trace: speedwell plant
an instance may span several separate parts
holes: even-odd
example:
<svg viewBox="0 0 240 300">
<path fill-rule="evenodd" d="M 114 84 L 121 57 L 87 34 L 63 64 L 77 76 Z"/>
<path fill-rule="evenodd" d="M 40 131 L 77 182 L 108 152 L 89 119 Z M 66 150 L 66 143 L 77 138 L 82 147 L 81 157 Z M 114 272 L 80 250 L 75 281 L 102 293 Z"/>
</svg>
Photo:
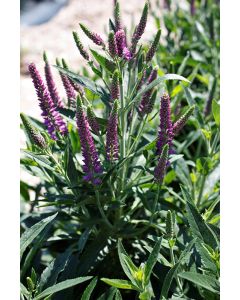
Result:
<svg viewBox="0 0 240 300">
<path fill-rule="evenodd" d="M 147 46 L 141 44 L 141 39 L 147 25 L 149 2 L 145 3 L 139 22 L 132 32 L 128 35 L 121 18 L 119 2 L 115 1 L 114 18 L 109 20 L 109 29 L 107 41 L 81 23 L 79 30 L 73 32 L 73 39 L 83 60 L 84 67 L 76 72 L 68 64 L 65 58 L 57 58 L 55 64 L 49 61 L 46 51 L 43 56 L 45 74 L 41 74 L 34 63 L 30 63 L 28 68 L 42 113 L 42 122 L 21 113 L 22 127 L 27 135 L 27 147 L 23 150 L 22 167 L 40 180 L 36 186 L 21 181 L 21 197 L 30 204 L 29 209 L 23 208 L 21 222 L 23 233 L 21 239 L 21 299 L 146 299 L 219 299 L 219 279 L 218 184 L 216 180 L 208 193 L 203 192 L 206 184 L 218 164 L 219 144 L 218 140 L 219 104 L 214 100 L 213 115 L 210 121 L 210 134 L 204 127 L 202 111 L 189 92 L 190 81 L 179 75 L 170 73 L 164 74 L 154 58 L 160 43 L 161 32 L 160 28 Z M 172 110 L 172 101 L 169 95 L 169 80 L 173 80 L 185 90 L 180 113 L 176 115 Z M 54 78 L 54 71 L 59 73 L 66 92 L 65 99 L 60 96 Z M 201 148 L 191 142 L 191 133 L 202 132 Z M 94 48 L 87 49 L 80 40 L 83 33 L 92 41 Z M 188 155 L 187 161 L 179 149 L 182 142 Z M 190 153 L 204 151 L 204 157 L 196 157 Z M 34 201 L 29 201 L 31 189 L 35 195 Z"/>
</svg>

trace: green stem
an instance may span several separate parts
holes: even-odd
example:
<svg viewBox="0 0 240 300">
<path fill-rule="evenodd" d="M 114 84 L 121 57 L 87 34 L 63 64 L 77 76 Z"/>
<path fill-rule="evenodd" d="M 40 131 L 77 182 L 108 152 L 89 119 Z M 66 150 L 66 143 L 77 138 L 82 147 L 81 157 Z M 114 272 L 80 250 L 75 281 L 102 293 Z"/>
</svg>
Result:
<svg viewBox="0 0 240 300">
<path fill-rule="evenodd" d="M 125 102 L 124 98 L 123 83 L 123 73 L 119 65 L 118 64 L 120 75 L 121 73 L 121 79 L 122 79 L 120 83 L 120 94 L 121 108 L 121 112 L 120 121 L 122 138 L 120 150 L 121 155 L 121 159 L 123 159 L 126 155 L 126 127 L 125 116 L 126 112 L 124 112 Z M 121 191 L 123 190 L 125 177 L 125 167 L 124 165 L 122 169 L 121 182 Z"/>
<path fill-rule="evenodd" d="M 173 266 L 176 264 L 175 259 L 173 248 L 173 246 L 169 243 L 170 248 L 170 252 L 171 262 Z M 176 278 L 177 284 L 179 289 L 181 293 L 183 292 L 183 288 L 179 278 L 177 274 Z"/>
<path fill-rule="evenodd" d="M 159 184 L 157 187 L 157 191 L 154 201 L 152 214 L 150 220 L 150 225 L 153 221 L 153 219 L 156 211 L 157 205 L 159 198 L 161 187 Z"/>
<path fill-rule="evenodd" d="M 139 139 L 141 135 L 146 124 L 147 119 L 148 115 L 146 115 L 143 122 L 140 125 L 138 131 L 137 136 L 132 145 L 131 146 L 130 151 L 129 149 L 128 156 L 129 156 L 134 148 L 135 145 L 136 147 L 138 140 L 139 142 Z"/>
<path fill-rule="evenodd" d="M 105 214 L 101 205 L 99 192 L 96 188 L 95 191 L 95 192 L 97 203 L 98 208 L 101 215 L 105 223 L 109 228 L 113 229 L 113 225 L 111 224 L 107 218 L 107 216 Z"/>
</svg>

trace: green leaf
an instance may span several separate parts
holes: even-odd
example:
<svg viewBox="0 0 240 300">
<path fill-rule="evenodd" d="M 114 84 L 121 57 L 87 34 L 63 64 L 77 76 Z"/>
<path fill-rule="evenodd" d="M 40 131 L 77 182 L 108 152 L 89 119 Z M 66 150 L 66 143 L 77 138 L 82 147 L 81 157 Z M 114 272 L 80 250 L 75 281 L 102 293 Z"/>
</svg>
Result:
<svg viewBox="0 0 240 300">
<path fill-rule="evenodd" d="M 32 246 L 27 255 L 24 261 L 24 263 L 21 269 L 21 278 L 25 278 L 24 277 L 27 271 L 31 265 L 34 258 L 38 250 L 39 249 L 40 249 L 43 243 L 47 238 L 47 235 L 50 229 L 50 226 L 46 226 L 41 233 L 35 238 L 33 246 Z"/>
<path fill-rule="evenodd" d="M 52 171 L 55 172 L 55 170 L 53 166 L 52 165 L 52 164 L 48 159 L 46 155 L 36 154 L 32 152 L 25 150 L 23 150 L 24 153 L 29 156 L 33 158 L 39 165 Z"/>
<path fill-rule="evenodd" d="M 76 285 L 86 281 L 92 278 L 92 276 L 87 276 L 85 277 L 81 277 L 73 279 L 69 279 L 62 282 L 56 284 L 46 289 L 41 293 L 36 296 L 33 300 L 38 300 L 43 298 L 47 296 L 55 293 L 68 288 Z"/>
<path fill-rule="evenodd" d="M 78 180 L 79 176 L 73 159 L 73 155 L 72 150 L 69 145 L 66 148 L 66 154 L 65 152 L 66 158 L 66 171 L 69 179 L 70 179 L 72 187 L 78 184 Z"/>
<path fill-rule="evenodd" d="M 215 234 L 210 228 L 206 222 L 203 219 L 201 215 L 194 204 L 192 199 L 190 195 L 186 189 L 182 186 L 181 187 L 182 193 L 184 198 L 186 201 L 186 203 L 187 217 L 189 225 L 194 236 L 205 242 L 205 243 L 209 245 L 214 249 L 218 246 L 218 242 L 217 238 Z"/>
<path fill-rule="evenodd" d="M 214 118 L 215 121 L 217 126 L 220 126 L 220 107 L 219 103 L 215 102 L 217 101 L 213 99 L 212 104 L 212 111 Z"/>
<path fill-rule="evenodd" d="M 191 94 L 190 89 L 182 85 L 182 86 L 184 90 L 187 101 L 189 106 L 193 106 L 194 104 L 195 108 L 195 114 L 196 118 L 198 121 L 200 125 L 198 126 L 201 127 L 204 125 L 204 121 L 201 113 L 199 109 L 199 107 L 195 100 L 193 98 Z"/>
<path fill-rule="evenodd" d="M 213 166 L 212 161 L 209 157 L 201 157 L 196 160 L 196 166 L 197 170 L 200 174 L 207 175 L 209 174 Z"/>
<path fill-rule="evenodd" d="M 94 277 L 90 283 L 89 284 L 84 291 L 83 296 L 82 294 L 81 300 L 89 300 L 92 293 L 97 283 L 97 277 Z"/>
<path fill-rule="evenodd" d="M 88 240 L 90 232 L 90 230 L 88 227 L 81 235 L 78 242 L 78 252 L 80 253 L 84 250 L 86 243 Z"/>
<path fill-rule="evenodd" d="M 162 77 L 156 79 L 149 84 L 148 85 L 144 85 L 137 95 L 133 98 L 125 108 L 126 112 L 134 103 L 136 103 L 142 95 L 148 91 L 161 83 L 162 83 L 167 80 L 181 80 L 190 83 L 190 81 L 184 77 L 176 74 L 167 74 L 163 76 L 160 76 Z"/>
<path fill-rule="evenodd" d="M 180 277 L 185 279 L 196 284 L 197 285 L 202 287 L 212 292 L 220 294 L 219 293 L 219 282 L 213 277 L 206 275 L 194 272 L 184 272 L 179 274 Z"/>
<path fill-rule="evenodd" d="M 169 162 L 172 163 L 178 160 L 179 159 L 183 158 L 183 155 L 181 154 L 172 154 L 171 156 L 170 154 Z"/>
<path fill-rule="evenodd" d="M 127 280 L 115 279 L 101 278 L 101 281 L 105 282 L 105 283 L 114 287 L 122 289 L 137 290 L 135 286 L 134 285 L 133 286 L 131 282 Z"/>
<path fill-rule="evenodd" d="M 30 293 L 25 286 L 21 283 L 20 284 L 20 289 L 22 294 L 27 297 L 31 294 Z"/>
<path fill-rule="evenodd" d="M 108 59 L 92 49 L 90 49 L 91 52 L 96 60 L 105 70 L 110 72 L 113 73 L 116 68 L 117 68 L 115 63 L 112 61 Z"/>
<path fill-rule="evenodd" d="M 168 299 L 168 293 L 171 286 L 172 280 L 176 277 L 178 272 L 179 266 L 183 263 L 190 252 L 191 249 L 194 244 L 196 239 L 193 239 L 188 245 L 185 249 L 181 254 L 177 263 L 170 269 L 165 278 L 163 284 L 160 297 L 159 299 L 161 300 Z"/>
<path fill-rule="evenodd" d="M 162 238 L 162 236 L 157 242 L 154 247 L 150 255 L 149 256 L 145 266 L 144 273 L 145 277 L 144 278 L 144 283 L 146 287 L 149 283 L 152 270 L 157 261 L 161 246 Z"/>
<path fill-rule="evenodd" d="M 212 272 L 214 274 L 218 273 L 217 272 L 217 268 L 215 263 L 207 250 L 203 245 L 204 245 L 198 238 L 195 244 L 196 249 L 199 254 L 201 258 L 201 262 L 205 269 Z"/>
<path fill-rule="evenodd" d="M 20 256 L 21 258 L 23 254 L 26 249 L 31 243 L 42 231 L 46 226 L 52 222 L 57 215 L 59 213 L 57 213 L 44 219 L 39 222 L 26 230 L 22 235 L 20 241 Z"/>
<path fill-rule="evenodd" d="M 41 275 L 40 280 L 37 291 L 40 292 L 44 289 L 48 288 L 49 286 L 53 286 L 57 281 L 58 276 L 64 269 L 66 265 L 71 252 L 72 251 L 68 250 L 63 253 L 57 256 L 57 258 L 51 261 L 51 262 L 43 271 Z"/>
<path fill-rule="evenodd" d="M 70 71 L 58 66 L 53 66 L 56 68 L 62 73 L 66 75 L 75 82 L 81 85 L 82 85 L 93 93 L 97 95 L 101 96 L 102 94 L 101 88 L 94 82 L 87 78 L 88 77 L 81 76 L 71 71 Z"/>
<path fill-rule="evenodd" d="M 121 294 L 119 290 L 117 290 L 115 296 L 115 300 L 123 300 Z"/>
<path fill-rule="evenodd" d="M 84 251 L 79 260 L 79 264 L 81 267 L 79 271 L 79 275 L 83 275 L 87 273 L 89 269 L 96 265 L 98 261 L 98 255 L 99 257 L 101 251 L 108 245 L 110 233 L 109 232 L 106 228 L 103 228 L 98 234 L 98 236 L 89 243 L 88 242 L 87 247 L 85 247 Z M 94 224 L 94 219 L 93 222 Z"/>
<path fill-rule="evenodd" d="M 114 297 L 116 293 L 117 289 L 114 287 L 112 287 L 104 293 L 98 298 L 96 299 L 99 300 L 113 300 Z"/>
<path fill-rule="evenodd" d="M 134 276 L 134 274 L 138 272 L 138 269 L 134 264 L 131 259 L 128 255 L 123 246 L 120 240 L 118 242 L 118 253 L 121 265 L 126 275 L 134 285 L 138 286 L 138 284 Z"/>
<path fill-rule="evenodd" d="M 184 58 L 181 64 L 178 69 L 177 74 L 181 75 L 185 69 L 187 65 L 190 55 L 190 52 L 188 52 L 186 56 Z"/>
</svg>

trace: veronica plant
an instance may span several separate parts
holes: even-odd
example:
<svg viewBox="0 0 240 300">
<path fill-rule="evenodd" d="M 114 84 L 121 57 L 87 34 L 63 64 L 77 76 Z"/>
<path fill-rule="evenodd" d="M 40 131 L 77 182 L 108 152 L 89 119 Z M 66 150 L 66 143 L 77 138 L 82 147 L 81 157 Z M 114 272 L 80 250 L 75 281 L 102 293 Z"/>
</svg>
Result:
<svg viewBox="0 0 240 300">
<path fill-rule="evenodd" d="M 31 216 L 23 212 L 22 228 L 24 232 L 22 238 L 22 288 L 21 295 L 23 299 L 38 299 L 49 297 L 56 292 L 66 299 L 89 298 L 97 284 L 95 299 L 122 299 L 120 289 L 127 290 L 122 296 L 143 299 L 167 299 L 171 297 L 191 297 L 194 292 L 205 297 L 218 297 L 217 275 L 219 271 L 218 250 L 219 246 L 216 208 L 218 204 L 218 191 L 216 182 L 210 192 L 210 205 L 206 204 L 208 197 L 204 191 L 205 183 L 217 163 L 216 155 L 219 151 L 218 138 L 209 138 L 208 133 L 201 123 L 202 119 L 198 105 L 188 93 L 191 82 L 183 76 L 164 72 L 155 55 L 159 51 L 161 30 L 158 30 L 147 46 L 141 43 L 149 15 L 149 1 L 145 3 L 139 22 L 135 27 L 132 35 L 128 36 L 124 25 L 119 2 L 114 3 L 114 18 L 110 20 L 106 39 L 80 23 L 79 31 L 73 31 L 73 38 L 81 57 L 83 68 L 75 70 L 62 59 L 57 59 L 54 67 L 44 52 L 45 81 L 34 63 L 29 64 L 29 71 L 42 113 L 43 122 L 21 114 L 22 123 L 28 138 L 27 148 L 23 150 L 22 164 L 24 169 L 40 180 L 37 187 L 21 182 L 22 197 L 29 202 L 30 196 L 29 189 L 35 193 L 35 199 L 31 203 Z M 189 135 L 197 130 L 203 132 L 205 146 L 209 155 L 198 160 L 188 148 Z M 186 92 L 180 112 L 175 116 L 175 96 L 170 97 L 175 83 Z M 96 278 L 81 289 L 72 286 L 90 279 L 89 275 L 100 276 L 104 282 L 111 285 L 109 290 L 105 284 L 103 295 Z M 66 100 L 59 95 L 53 74 L 54 69 L 58 71 L 66 92 Z M 219 105 L 214 101 L 212 129 L 219 127 Z M 80 39 L 85 34 L 92 42 L 92 47 L 88 50 Z M 202 283 L 209 277 L 216 285 L 212 287 Z M 54 212 L 58 213 L 53 225 L 52 220 Z M 201 257 L 200 262 L 196 258 L 196 250 Z M 130 280 L 110 279 L 126 277 Z M 211 261 L 212 272 L 207 270 Z M 187 161 L 181 152 L 187 156 Z M 191 272 L 195 274 L 193 280 Z"/>
</svg>

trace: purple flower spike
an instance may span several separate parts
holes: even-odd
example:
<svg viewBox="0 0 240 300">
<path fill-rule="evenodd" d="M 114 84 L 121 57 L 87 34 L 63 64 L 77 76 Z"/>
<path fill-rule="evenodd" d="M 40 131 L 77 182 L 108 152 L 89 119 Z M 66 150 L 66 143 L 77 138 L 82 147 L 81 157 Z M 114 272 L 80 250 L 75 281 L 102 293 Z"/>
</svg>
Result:
<svg viewBox="0 0 240 300">
<path fill-rule="evenodd" d="M 113 74 L 111 86 L 111 100 L 119 99 L 120 92 L 119 81 L 119 74 L 118 70 L 115 70 Z"/>
<path fill-rule="evenodd" d="M 170 100 L 170 96 L 166 93 L 165 92 L 161 98 L 160 109 L 160 127 L 157 144 L 157 154 L 161 154 L 162 151 L 165 144 L 169 144 L 169 150 L 170 154 L 172 153 L 171 146 L 173 137 L 171 117 Z"/>
<path fill-rule="evenodd" d="M 76 94 L 74 89 L 70 81 L 70 80 L 67 75 L 63 74 L 60 70 L 59 73 L 67 96 L 68 102 L 69 107 L 71 107 L 75 108 L 76 106 Z M 56 61 L 57 66 L 61 67 L 61 65 L 58 59 Z"/>
<path fill-rule="evenodd" d="M 54 103 L 57 107 L 61 107 L 63 108 L 64 106 L 57 91 L 57 89 L 55 83 L 53 79 L 53 74 L 52 76 L 51 68 L 48 61 L 47 57 L 46 52 L 44 52 L 43 57 L 45 64 L 45 69 L 44 67 L 45 72 L 45 76 L 49 92 L 52 99 Z"/>
<path fill-rule="evenodd" d="M 68 131 L 65 123 L 63 119 L 56 109 L 56 107 L 53 102 L 47 89 L 43 82 L 43 81 L 34 63 L 31 63 L 28 67 L 38 98 L 39 102 L 39 105 L 42 111 L 42 115 L 44 119 L 44 124 L 45 124 L 50 135 L 53 140 L 57 139 L 56 132 L 60 132 L 60 134 L 65 135 L 69 132 Z"/>
<path fill-rule="evenodd" d="M 132 57 L 132 54 L 126 46 L 123 50 L 123 56 L 127 61 L 128 59 L 128 61 L 132 59 L 133 55 Z"/>
<path fill-rule="evenodd" d="M 82 178 L 86 181 L 90 182 L 94 185 L 98 185 L 101 184 L 101 180 L 97 175 L 101 174 L 103 170 L 102 166 L 100 162 L 99 157 L 94 144 L 93 138 L 92 138 L 90 130 L 89 125 L 85 112 L 83 111 L 82 102 L 79 96 L 77 96 L 77 105 L 76 116 L 78 131 L 81 143 L 81 146 L 84 164 L 82 168 L 85 174 L 86 175 Z"/>
<path fill-rule="evenodd" d="M 122 57 L 124 48 L 128 47 L 127 46 L 126 41 L 126 37 L 125 33 L 123 29 L 116 31 L 115 37 L 117 46 L 118 57 Z"/>
<path fill-rule="evenodd" d="M 78 93 L 80 93 L 81 96 L 84 96 L 85 92 L 84 94 L 84 90 L 80 84 L 76 83 L 70 78 L 68 78 L 70 83 L 75 91 Z M 64 59 L 62 59 L 62 63 L 63 67 L 67 70 L 69 70 L 69 69 L 68 65 Z M 74 104 L 75 106 L 75 102 L 74 100 Z"/>
<path fill-rule="evenodd" d="M 87 116 L 89 124 L 93 132 L 97 135 L 99 135 L 100 128 L 98 123 L 96 119 L 96 117 L 91 106 L 88 106 L 87 109 Z"/>
<path fill-rule="evenodd" d="M 120 10 L 120 6 L 118 1 L 115 1 L 114 12 L 115 25 L 116 31 L 121 30 L 123 28 L 121 22 Z"/>
<path fill-rule="evenodd" d="M 146 62 L 150 62 L 152 59 L 156 51 L 159 44 L 159 42 L 161 34 L 161 30 L 159 29 L 156 36 L 155 36 L 154 40 L 149 49 L 146 55 Z"/>
<path fill-rule="evenodd" d="M 109 34 L 108 39 L 108 46 L 110 55 L 114 58 L 117 54 L 118 52 L 116 40 L 114 34 L 114 33 L 112 30 Z"/>
<path fill-rule="evenodd" d="M 151 89 L 149 90 L 143 94 L 142 99 L 140 103 L 139 110 L 142 116 L 148 112 L 149 110 L 148 104 L 149 104 L 151 97 L 151 96 L 153 89 Z M 151 72 L 148 78 L 148 84 L 149 84 L 154 81 L 157 77 L 158 68 L 156 66 Z"/>
<path fill-rule="evenodd" d="M 174 135 L 178 134 L 181 129 L 183 128 L 187 121 L 194 111 L 195 107 L 196 106 L 191 106 L 186 112 L 186 113 L 177 120 L 173 125 L 173 135 Z"/>
<path fill-rule="evenodd" d="M 145 30 L 145 26 L 146 27 L 148 13 L 149 5 L 148 1 L 146 1 L 142 14 L 139 24 L 136 27 L 134 31 L 133 37 L 132 38 L 132 42 L 131 51 L 134 55 L 136 51 L 136 48 L 137 44 Z"/>
<path fill-rule="evenodd" d="M 106 137 L 106 157 L 108 161 L 118 160 L 118 138 L 117 134 L 118 120 L 118 102 L 119 101 L 115 100 L 110 117 L 108 123 Z"/>
<path fill-rule="evenodd" d="M 196 11 L 195 6 L 195 0 L 191 0 L 190 7 L 190 11 L 192 16 L 196 15 L 195 14 L 195 9 Z"/>
<path fill-rule="evenodd" d="M 100 46 L 106 47 L 105 46 L 105 44 L 102 38 L 96 33 L 91 32 L 86 26 L 81 23 L 79 24 L 84 33 L 96 44 Z"/>
<path fill-rule="evenodd" d="M 169 150 L 169 146 L 167 143 L 163 148 L 163 149 L 160 156 L 157 166 L 155 167 L 154 174 L 155 181 L 159 184 L 162 184 L 164 177 L 167 164 L 168 160 Z"/>
<path fill-rule="evenodd" d="M 73 33 L 73 37 L 77 47 L 80 53 L 83 56 L 84 60 L 85 58 L 88 62 L 90 58 L 89 59 L 89 55 L 88 53 L 84 48 L 83 44 L 82 44 L 78 35 L 77 32 L 74 31 Z"/>
<path fill-rule="evenodd" d="M 42 149 L 48 148 L 45 140 L 39 131 L 31 124 L 29 120 L 25 115 L 21 113 L 20 116 L 25 129 L 28 136 L 31 142 L 32 143 Z"/>
</svg>

